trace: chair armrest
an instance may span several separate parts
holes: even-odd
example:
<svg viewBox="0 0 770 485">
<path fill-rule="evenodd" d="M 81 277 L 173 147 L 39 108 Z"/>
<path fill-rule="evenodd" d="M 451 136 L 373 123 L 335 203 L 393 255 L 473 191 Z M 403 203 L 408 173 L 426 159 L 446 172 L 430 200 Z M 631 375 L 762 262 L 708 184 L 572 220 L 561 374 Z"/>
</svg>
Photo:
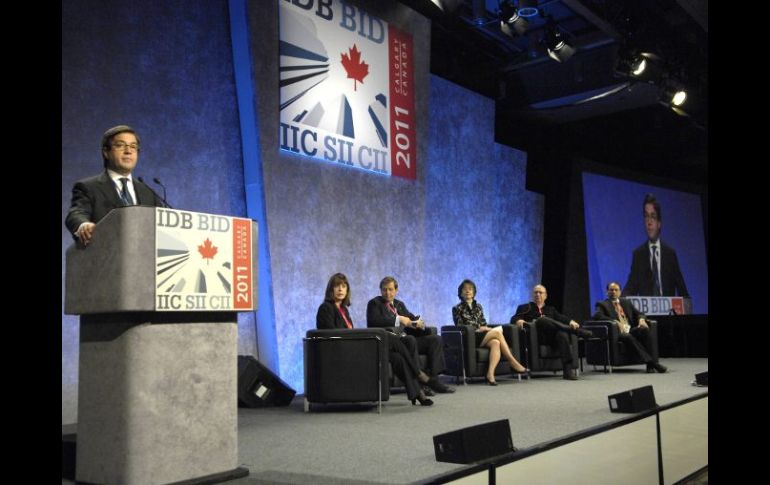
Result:
<svg viewBox="0 0 770 485">
<path fill-rule="evenodd" d="M 447 326 L 441 326 L 442 334 L 452 332 L 460 332 L 463 337 L 463 348 L 466 371 L 467 375 L 474 375 L 476 366 L 476 329 L 471 325 L 449 325 Z"/>
<path fill-rule="evenodd" d="M 582 327 L 587 330 L 589 330 L 593 333 L 595 337 L 608 338 L 612 338 L 613 334 L 615 335 L 614 339 L 617 340 L 617 335 L 619 332 L 617 322 L 610 320 L 590 320 L 588 321 L 584 321 Z"/>
<path fill-rule="evenodd" d="M 364 328 L 360 329 L 312 329 L 307 331 L 303 344 L 304 351 L 305 397 L 310 402 L 348 402 L 385 400 L 389 399 L 389 358 L 387 342 L 388 332 L 381 328 Z"/>
</svg>

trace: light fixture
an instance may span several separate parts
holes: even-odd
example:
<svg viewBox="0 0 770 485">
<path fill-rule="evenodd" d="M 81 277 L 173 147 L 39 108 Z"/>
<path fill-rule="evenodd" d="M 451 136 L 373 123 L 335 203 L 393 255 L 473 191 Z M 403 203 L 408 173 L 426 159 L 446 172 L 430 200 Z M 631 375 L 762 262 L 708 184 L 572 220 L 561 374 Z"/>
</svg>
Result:
<svg viewBox="0 0 770 485">
<path fill-rule="evenodd" d="M 529 24 L 525 17 L 521 15 L 520 11 L 521 9 L 514 6 L 512 0 L 508 0 L 501 3 L 499 7 L 498 15 L 500 19 L 501 31 L 510 37 L 514 37 L 514 35 L 523 35 L 526 31 Z M 534 12 L 538 12 L 536 8 Z"/>
<path fill-rule="evenodd" d="M 575 53 L 575 49 L 565 41 L 561 33 L 556 28 L 556 26 L 551 17 L 549 17 L 544 30 L 545 34 L 543 39 L 545 43 L 547 50 L 549 56 L 558 62 L 565 62 Z"/>
<path fill-rule="evenodd" d="M 660 79 L 663 72 L 663 60 L 654 54 L 647 52 L 642 52 L 635 50 L 625 49 L 621 49 L 618 54 L 616 65 L 616 72 L 622 76 L 626 76 L 639 81 L 653 83 L 657 83 Z"/>
<path fill-rule="evenodd" d="M 660 87 L 660 103 L 670 108 L 679 115 L 687 116 L 691 115 L 695 107 L 692 102 L 684 85 L 675 78 L 670 77 L 662 80 Z"/>
<path fill-rule="evenodd" d="M 458 7 L 462 5 L 463 0 L 429 0 L 433 4 L 443 12 L 449 14 L 454 12 Z"/>
</svg>

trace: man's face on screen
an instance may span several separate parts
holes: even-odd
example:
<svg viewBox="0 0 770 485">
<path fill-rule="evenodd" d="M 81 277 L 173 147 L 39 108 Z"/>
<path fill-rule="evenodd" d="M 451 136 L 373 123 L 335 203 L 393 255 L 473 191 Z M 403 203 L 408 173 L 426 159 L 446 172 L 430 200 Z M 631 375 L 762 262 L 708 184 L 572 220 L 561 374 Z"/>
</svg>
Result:
<svg viewBox="0 0 770 485">
<path fill-rule="evenodd" d="M 547 292 L 544 286 L 537 285 L 539 286 L 534 287 L 533 292 L 533 300 L 538 306 L 543 305 L 547 297 Z"/>
<path fill-rule="evenodd" d="M 649 203 L 644 205 L 644 213 L 645 227 L 649 241 L 656 241 L 659 237 L 661 225 L 658 215 L 653 204 Z"/>
<path fill-rule="evenodd" d="M 616 284 L 610 284 L 608 287 L 607 292 L 608 298 L 613 301 L 619 299 L 621 292 L 620 287 Z"/>
</svg>

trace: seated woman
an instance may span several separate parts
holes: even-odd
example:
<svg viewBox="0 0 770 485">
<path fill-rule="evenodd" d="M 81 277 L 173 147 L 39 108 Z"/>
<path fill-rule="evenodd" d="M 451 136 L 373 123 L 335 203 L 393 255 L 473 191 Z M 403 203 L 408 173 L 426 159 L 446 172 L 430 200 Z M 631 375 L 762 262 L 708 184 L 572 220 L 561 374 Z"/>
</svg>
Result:
<svg viewBox="0 0 770 485">
<path fill-rule="evenodd" d="M 510 364 L 514 374 L 525 374 L 530 371 L 520 364 L 512 354 L 502 332 L 502 327 L 488 327 L 483 312 L 482 306 L 475 301 L 476 286 L 473 281 L 466 279 L 458 286 L 458 293 L 461 303 L 452 308 L 453 321 L 455 325 L 471 325 L 475 327 L 477 334 L 476 343 L 479 347 L 484 346 L 489 348 L 489 365 L 486 376 L 487 383 L 493 386 L 497 385 L 494 372 L 501 358 L 501 353 Z"/>
<path fill-rule="evenodd" d="M 350 304 L 350 287 L 346 276 L 340 272 L 330 278 L 327 285 L 324 302 L 318 308 L 316 319 L 317 329 L 354 329 L 353 323 L 347 308 Z M 414 361 L 413 355 L 395 335 L 387 333 L 386 345 L 388 346 L 390 364 L 394 372 L 405 385 L 408 399 L 415 405 L 417 400 L 422 406 L 429 406 L 433 404 L 432 400 L 426 397 L 419 382 L 428 383 L 429 377 L 419 369 L 419 363 Z"/>
</svg>

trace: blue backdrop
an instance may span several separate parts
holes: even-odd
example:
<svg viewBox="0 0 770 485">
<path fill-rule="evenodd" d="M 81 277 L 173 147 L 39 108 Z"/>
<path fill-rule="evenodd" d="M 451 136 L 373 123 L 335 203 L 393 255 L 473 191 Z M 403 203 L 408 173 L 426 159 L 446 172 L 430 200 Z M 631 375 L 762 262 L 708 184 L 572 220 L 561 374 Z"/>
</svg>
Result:
<svg viewBox="0 0 770 485">
<path fill-rule="evenodd" d="M 418 144 L 418 173 L 416 181 L 378 176 L 325 163 L 313 162 L 278 150 L 277 3 L 213 0 L 202 2 L 138 0 L 129 4 L 114 1 L 74 0 L 62 3 L 62 221 L 68 209 L 73 182 L 101 171 L 100 136 L 110 126 L 125 123 L 137 128 L 143 143 L 136 174 L 147 179 L 158 177 L 169 187 L 168 200 L 179 209 L 251 217 L 260 223 L 260 312 L 239 315 L 239 354 L 255 354 L 299 392 L 303 392 L 302 337 L 315 323 L 315 314 L 330 274 L 345 271 L 352 281 L 352 316 L 357 326 L 365 326 L 365 302 L 377 295 L 380 278 L 391 274 L 400 281 L 400 298 L 434 325 L 450 324 L 458 283 L 466 277 L 477 280 L 480 299 L 492 321 L 507 321 L 517 303 L 528 300 L 531 286 L 540 279 L 543 224 L 543 197 L 525 190 L 525 153 L 494 143 L 494 102 L 429 74 L 430 23 L 398 2 L 362 2 L 375 14 L 412 33 L 415 43 Z M 77 317 L 62 315 L 62 423 L 76 422 L 79 330 Z M 62 224 L 61 241 L 63 282 L 65 250 L 73 241 Z M 258 5 L 256 15 L 247 10 Z"/>
</svg>

